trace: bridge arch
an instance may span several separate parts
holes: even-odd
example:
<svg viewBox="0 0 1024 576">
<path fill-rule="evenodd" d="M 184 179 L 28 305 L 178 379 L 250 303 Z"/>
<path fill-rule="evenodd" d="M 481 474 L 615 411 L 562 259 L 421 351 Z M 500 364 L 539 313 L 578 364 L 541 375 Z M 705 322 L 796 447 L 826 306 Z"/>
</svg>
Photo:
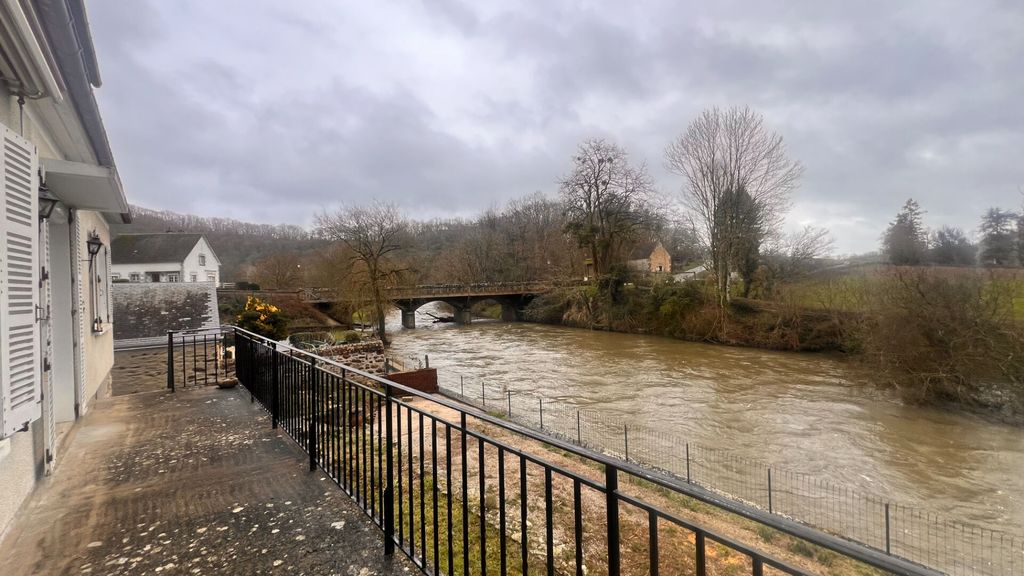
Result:
<svg viewBox="0 0 1024 576">
<path fill-rule="evenodd" d="M 412 329 L 416 327 L 415 314 L 420 307 L 433 302 L 442 302 L 452 308 L 455 322 L 461 324 L 468 324 L 472 322 L 472 315 L 471 308 L 480 302 L 491 301 L 498 303 L 501 307 L 501 320 L 506 321 L 518 321 L 521 317 L 521 311 L 535 295 L 529 294 L 501 295 L 488 294 L 475 296 L 429 296 L 421 298 L 413 298 L 397 299 L 393 303 L 401 311 L 403 328 Z"/>
</svg>

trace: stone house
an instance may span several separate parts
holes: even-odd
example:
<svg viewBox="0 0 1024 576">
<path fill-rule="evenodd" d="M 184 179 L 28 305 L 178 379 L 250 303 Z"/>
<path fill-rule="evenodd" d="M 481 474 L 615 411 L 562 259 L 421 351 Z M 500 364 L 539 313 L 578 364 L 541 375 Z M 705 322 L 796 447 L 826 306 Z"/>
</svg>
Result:
<svg viewBox="0 0 1024 576">
<path fill-rule="evenodd" d="M 651 273 L 671 273 L 672 269 L 672 259 L 671 255 L 660 241 L 649 243 L 639 245 L 632 251 L 630 260 L 627 263 L 632 270 Z"/>
<path fill-rule="evenodd" d="M 108 394 L 113 357 L 112 321 L 110 291 L 110 221 L 131 222 L 130 213 L 93 91 L 102 83 L 82 0 L 25 0 L 0 2 L 0 189 L 5 199 L 0 204 L 0 457 L 0 536 L 39 481 L 62 461 L 61 438 L 90 408 L 95 398 Z"/>
<path fill-rule="evenodd" d="M 220 280 L 220 261 L 204 235 L 195 233 L 146 233 L 142 234 L 121 234 L 113 242 L 113 262 L 112 275 L 115 281 L 126 281 L 134 283 L 194 282 L 211 282 L 216 285 Z"/>
</svg>

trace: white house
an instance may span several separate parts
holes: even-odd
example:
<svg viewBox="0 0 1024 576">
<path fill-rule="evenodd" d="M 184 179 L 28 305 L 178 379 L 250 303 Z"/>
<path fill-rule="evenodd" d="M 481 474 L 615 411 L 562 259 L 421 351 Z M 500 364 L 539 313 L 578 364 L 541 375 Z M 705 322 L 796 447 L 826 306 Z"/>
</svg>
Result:
<svg viewBox="0 0 1024 576">
<path fill-rule="evenodd" d="M 113 342 L 110 291 L 110 237 L 108 220 L 131 221 L 128 207 L 93 92 L 102 83 L 82 0 L 0 0 L 0 181 L 0 333 L 0 536 L 37 482 L 61 461 L 58 436 L 89 410 L 93 399 L 108 393 L 113 357 Z"/>
<path fill-rule="evenodd" d="M 208 282 L 219 283 L 220 261 L 202 234 L 179 233 L 151 233 L 147 234 L 122 234 L 113 241 L 113 255 L 112 276 L 115 281 L 142 282 Z"/>
</svg>

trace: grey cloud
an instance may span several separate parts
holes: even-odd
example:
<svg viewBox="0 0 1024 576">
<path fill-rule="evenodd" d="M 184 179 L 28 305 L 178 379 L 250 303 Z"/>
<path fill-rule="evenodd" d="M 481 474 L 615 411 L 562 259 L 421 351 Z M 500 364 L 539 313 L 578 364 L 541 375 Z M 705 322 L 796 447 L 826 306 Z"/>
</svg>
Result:
<svg viewBox="0 0 1024 576">
<path fill-rule="evenodd" d="M 275 2 L 218 3 L 94 0 L 89 7 L 105 81 L 99 98 L 130 199 L 145 206 L 274 222 L 308 223 L 317 210 L 373 197 L 396 200 L 417 216 L 466 215 L 536 189 L 553 194 L 578 140 L 593 136 L 612 137 L 649 165 L 666 194 L 676 194 L 680 182 L 660 167 L 663 147 L 705 106 L 749 104 L 761 110 L 808 169 L 791 219 L 833 226 L 841 251 L 873 250 L 884 226 L 908 195 L 919 199 L 932 225 L 955 224 L 971 229 L 987 205 L 1015 206 L 1018 186 L 1024 184 L 1024 166 L 1017 158 L 1024 143 L 1024 77 L 1018 71 L 1024 56 L 1024 9 L 1012 2 L 947 3 L 817 2 L 805 5 L 771 2 L 682 3 L 652 0 L 623 6 L 551 3 L 525 4 L 511 10 L 453 0 L 438 4 L 321 6 L 301 12 Z"/>
</svg>

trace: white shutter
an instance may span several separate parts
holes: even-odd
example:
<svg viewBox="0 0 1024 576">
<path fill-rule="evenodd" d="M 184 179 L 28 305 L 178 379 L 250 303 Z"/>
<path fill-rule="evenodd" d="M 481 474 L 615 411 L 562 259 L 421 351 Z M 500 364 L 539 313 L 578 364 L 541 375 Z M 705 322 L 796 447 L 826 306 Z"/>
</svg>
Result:
<svg viewBox="0 0 1024 576">
<path fill-rule="evenodd" d="M 36 318 L 36 307 L 39 303 L 38 195 L 38 160 L 35 148 L 31 143 L 4 126 L 0 125 L 2 148 L 0 155 L 0 187 L 3 197 L 0 213 L 0 306 L 0 424 L 0 438 L 25 428 L 28 423 L 40 417 L 40 351 L 39 328 Z"/>
<path fill-rule="evenodd" d="M 83 262 L 87 262 L 87 253 L 82 252 L 85 240 L 82 233 L 81 216 L 75 211 L 71 234 L 73 239 L 72 256 L 73 260 L 72 265 L 75 289 L 74 302 L 74 312 L 78 337 L 75 343 L 76 364 L 75 373 L 77 389 L 76 400 L 76 418 L 85 414 L 87 409 L 86 384 L 86 371 L 85 343 L 87 323 L 91 324 L 88 307 L 85 296 L 89 282 L 89 273 L 87 265 L 83 274 Z"/>
<path fill-rule="evenodd" d="M 45 311 L 45 320 L 40 323 L 42 355 L 41 380 L 42 409 L 46 451 L 46 470 L 48 475 L 52 471 L 55 464 L 56 444 L 56 434 L 52 363 L 53 357 L 52 287 L 48 273 L 40 282 L 41 305 Z M 41 223 L 39 227 L 40 257 L 44 268 L 49 271 L 51 267 L 50 250 L 50 233 L 48 223 Z"/>
<path fill-rule="evenodd" d="M 113 320 L 112 315 L 112 260 L 110 246 L 104 246 L 105 262 L 103 279 L 104 285 L 104 296 L 105 294 L 104 309 L 105 315 L 103 319 L 104 322 L 112 325 Z"/>
</svg>

